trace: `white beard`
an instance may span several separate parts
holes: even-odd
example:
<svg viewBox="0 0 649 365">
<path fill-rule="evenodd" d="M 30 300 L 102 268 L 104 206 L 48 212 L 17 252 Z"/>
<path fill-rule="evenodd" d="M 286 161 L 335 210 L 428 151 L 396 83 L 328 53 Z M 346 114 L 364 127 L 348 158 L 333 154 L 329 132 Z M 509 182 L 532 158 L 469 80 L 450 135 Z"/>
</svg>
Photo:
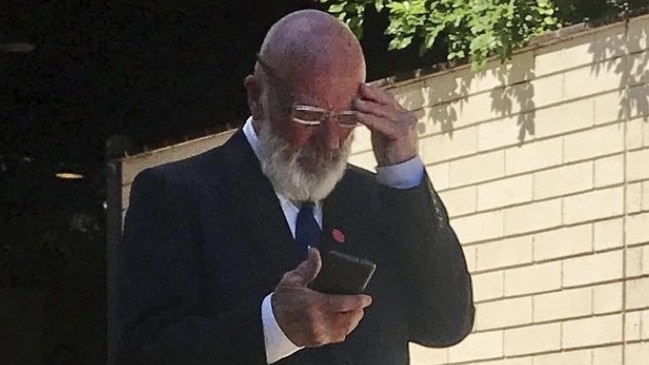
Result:
<svg viewBox="0 0 649 365">
<path fill-rule="evenodd" d="M 276 193 L 280 194 L 293 201 L 320 201 L 327 197 L 342 178 L 345 172 L 348 157 L 351 150 L 352 134 L 345 140 L 341 149 L 326 156 L 317 156 L 317 151 L 309 146 L 304 147 L 298 151 L 291 154 L 287 143 L 280 137 L 274 134 L 270 127 L 269 123 L 261 123 L 259 134 L 259 148 L 262 171 L 270 181 Z M 321 160 L 318 164 L 322 166 L 315 172 L 306 171 L 300 166 L 299 159 L 306 157 L 311 157 L 315 155 Z"/>
</svg>

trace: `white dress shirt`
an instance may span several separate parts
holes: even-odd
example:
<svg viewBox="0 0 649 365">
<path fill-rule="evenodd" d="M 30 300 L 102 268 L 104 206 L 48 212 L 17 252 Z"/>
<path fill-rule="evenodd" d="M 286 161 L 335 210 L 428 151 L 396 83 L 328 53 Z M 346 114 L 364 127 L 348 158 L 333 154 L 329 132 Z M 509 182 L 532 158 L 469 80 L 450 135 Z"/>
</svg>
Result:
<svg viewBox="0 0 649 365">
<path fill-rule="evenodd" d="M 286 336 L 277 323 L 272 308 L 271 299 L 273 293 L 269 293 L 262 302 L 261 311 L 267 363 L 271 364 L 304 348 L 292 343 Z M 420 183 L 424 173 L 424 166 L 419 156 L 413 158 L 400 164 L 382 167 L 377 167 L 377 182 L 398 189 L 405 189 L 415 187 Z M 277 194 L 284 215 L 293 237 L 295 238 L 296 219 L 300 208 L 284 196 Z M 252 117 L 249 117 L 242 129 L 255 154 L 259 159 L 259 141 L 252 125 Z M 323 220 L 322 201 L 315 202 L 313 213 L 315 219 L 321 229 Z"/>
</svg>

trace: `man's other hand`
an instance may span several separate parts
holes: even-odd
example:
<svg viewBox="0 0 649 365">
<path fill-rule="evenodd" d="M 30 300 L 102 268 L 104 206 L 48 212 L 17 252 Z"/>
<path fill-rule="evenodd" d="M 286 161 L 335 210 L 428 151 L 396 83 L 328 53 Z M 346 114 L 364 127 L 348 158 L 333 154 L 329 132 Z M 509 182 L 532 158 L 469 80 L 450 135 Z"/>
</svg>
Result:
<svg viewBox="0 0 649 365">
<path fill-rule="evenodd" d="M 373 150 L 379 166 L 388 166 L 398 164 L 409 160 L 417 155 L 417 119 L 413 113 L 403 108 L 389 92 L 376 87 L 365 84 L 361 84 L 359 91 L 359 98 L 354 101 L 354 105 L 359 121 L 370 129 L 372 133 Z"/>
<path fill-rule="evenodd" d="M 371 297 L 363 294 L 353 295 L 329 295 L 312 290 L 306 287 L 318 274 L 322 265 L 321 258 L 318 250 L 314 248 L 309 248 L 308 258 L 297 266 L 294 270 L 285 273 L 272 295 L 272 306 L 274 315 L 278 324 L 286 336 L 297 346 L 316 347 L 332 343 L 342 342 L 358 325 L 364 314 L 364 308 L 368 307 L 372 301 Z"/>
</svg>

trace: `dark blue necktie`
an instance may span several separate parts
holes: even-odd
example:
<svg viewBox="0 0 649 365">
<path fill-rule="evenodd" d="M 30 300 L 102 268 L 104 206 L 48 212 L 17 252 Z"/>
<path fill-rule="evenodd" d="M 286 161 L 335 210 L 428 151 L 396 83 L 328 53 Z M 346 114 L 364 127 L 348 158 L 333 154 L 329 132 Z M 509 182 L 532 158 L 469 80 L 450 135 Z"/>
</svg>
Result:
<svg viewBox="0 0 649 365">
<path fill-rule="evenodd" d="M 313 214 L 314 202 L 303 202 L 296 220 L 296 236 L 295 236 L 297 247 L 302 258 L 305 259 L 307 256 L 307 250 L 308 246 L 317 247 L 319 246 L 320 240 L 321 230 L 316 221 Z"/>
</svg>

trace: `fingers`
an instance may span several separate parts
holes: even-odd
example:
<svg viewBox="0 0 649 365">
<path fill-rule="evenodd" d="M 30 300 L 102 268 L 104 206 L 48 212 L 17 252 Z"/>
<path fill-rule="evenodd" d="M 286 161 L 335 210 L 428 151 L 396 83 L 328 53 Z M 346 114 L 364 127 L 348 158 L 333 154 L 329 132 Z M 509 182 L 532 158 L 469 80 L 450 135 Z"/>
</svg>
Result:
<svg viewBox="0 0 649 365">
<path fill-rule="evenodd" d="M 364 316 L 364 309 L 373 303 L 371 297 L 363 294 L 355 295 L 330 295 L 311 290 L 307 286 L 318 274 L 322 265 L 321 258 L 318 250 L 314 248 L 309 248 L 308 257 L 294 269 L 285 274 L 276 288 L 271 298 L 272 309 L 277 323 L 287 337 L 295 344 L 299 346 L 315 347 L 337 342 L 342 342 L 358 325 Z"/>
<path fill-rule="evenodd" d="M 377 87 L 366 84 L 361 84 L 359 91 L 361 95 L 361 99 L 368 99 L 384 105 L 401 108 L 392 95 L 388 92 Z"/>
<path fill-rule="evenodd" d="M 313 328 L 313 335 L 318 346 L 330 343 L 336 343 L 343 342 L 349 334 L 351 334 L 358 326 L 364 315 L 364 309 L 359 309 L 353 311 L 336 314 L 330 317 L 327 323 L 321 322 L 320 324 Z"/>
<path fill-rule="evenodd" d="M 318 250 L 309 246 L 307 259 L 303 261 L 293 270 L 285 274 L 280 284 L 288 285 L 298 287 L 305 287 L 312 281 L 313 281 L 320 271 L 322 264 L 321 257 Z"/>
<path fill-rule="evenodd" d="M 366 125 L 370 130 L 378 132 L 385 136 L 391 140 L 396 140 L 411 135 L 412 131 L 411 130 L 416 128 L 416 118 L 408 113 L 399 112 L 401 113 L 392 120 L 372 113 L 357 112 L 357 117 L 360 123 Z"/>
<path fill-rule="evenodd" d="M 357 112 L 357 116 L 360 122 L 372 130 L 380 133 L 393 140 L 406 136 L 411 134 L 416 127 L 417 121 L 415 116 L 410 112 L 402 108 L 389 93 L 380 89 L 362 85 L 360 89 L 362 98 L 354 100 L 354 107 Z"/>
<path fill-rule="evenodd" d="M 397 139 L 397 126 L 393 123 L 388 120 L 372 114 L 365 113 L 359 112 L 357 114 L 357 118 L 360 123 L 368 127 L 371 131 L 375 131 L 380 133 L 391 139 Z"/>
<path fill-rule="evenodd" d="M 328 312 L 341 313 L 353 311 L 366 308 L 372 304 L 372 298 L 368 295 L 361 294 L 357 295 L 337 295 L 321 294 L 322 298 L 318 301 L 320 310 L 324 312 Z"/>
<path fill-rule="evenodd" d="M 375 156 L 379 166 L 389 166 L 407 161 L 417 155 L 417 119 L 413 113 L 401 107 L 390 93 L 375 87 L 362 84 L 359 89 L 360 98 L 354 100 L 354 107 L 359 122 L 369 128 L 372 132 L 372 143 Z"/>
<path fill-rule="evenodd" d="M 354 102 L 354 107 L 356 111 L 368 114 L 373 114 L 380 117 L 388 119 L 392 121 L 397 121 L 399 114 L 404 111 L 400 109 L 395 109 L 393 106 L 385 105 L 375 101 L 364 99 L 356 99 Z"/>
</svg>

